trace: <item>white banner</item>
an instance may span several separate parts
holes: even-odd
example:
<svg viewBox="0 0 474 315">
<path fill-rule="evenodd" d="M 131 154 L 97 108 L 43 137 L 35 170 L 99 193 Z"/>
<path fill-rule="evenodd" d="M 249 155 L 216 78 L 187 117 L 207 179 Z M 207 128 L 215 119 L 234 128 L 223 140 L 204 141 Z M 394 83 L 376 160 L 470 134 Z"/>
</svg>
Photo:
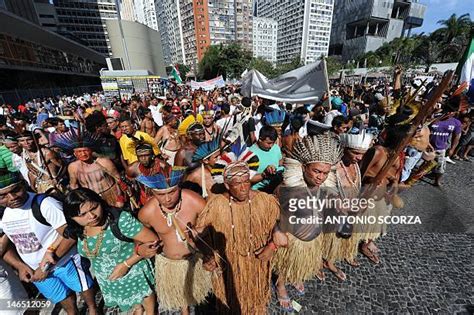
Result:
<svg viewBox="0 0 474 315">
<path fill-rule="evenodd" d="M 225 83 L 223 78 L 222 75 L 213 79 L 202 82 L 198 82 L 193 80 L 191 82 L 191 89 L 194 90 L 201 89 L 201 88 L 206 91 L 208 91 L 212 90 L 217 87 L 217 88 L 221 88 L 225 86 Z"/>
<path fill-rule="evenodd" d="M 325 69 L 325 64 L 322 60 L 293 70 L 274 79 L 269 80 L 262 74 L 256 70 L 252 70 L 247 72 L 242 80 L 241 94 L 248 97 L 257 96 L 276 101 L 295 103 L 302 102 L 317 102 L 322 95 L 327 90 L 328 84 L 328 80 Z"/>
</svg>

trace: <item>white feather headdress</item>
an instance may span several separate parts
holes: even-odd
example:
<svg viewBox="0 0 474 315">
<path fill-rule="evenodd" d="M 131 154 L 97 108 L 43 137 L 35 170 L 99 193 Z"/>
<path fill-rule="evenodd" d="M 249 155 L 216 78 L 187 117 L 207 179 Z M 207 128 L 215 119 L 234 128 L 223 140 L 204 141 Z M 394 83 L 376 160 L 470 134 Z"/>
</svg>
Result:
<svg viewBox="0 0 474 315">
<path fill-rule="evenodd" d="M 368 150 L 370 147 L 372 143 L 373 138 L 372 134 L 366 133 L 364 129 L 361 133 L 357 134 L 341 134 L 340 137 L 341 143 L 342 143 L 344 147 L 352 149 L 364 150 Z"/>
</svg>

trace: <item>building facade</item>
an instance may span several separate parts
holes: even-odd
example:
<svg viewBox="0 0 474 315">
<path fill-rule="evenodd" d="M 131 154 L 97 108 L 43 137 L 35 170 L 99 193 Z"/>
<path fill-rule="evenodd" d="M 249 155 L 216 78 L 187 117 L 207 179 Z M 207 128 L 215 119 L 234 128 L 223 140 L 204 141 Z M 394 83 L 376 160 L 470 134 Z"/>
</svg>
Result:
<svg viewBox="0 0 474 315">
<path fill-rule="evenodd" d="M 128 57 L 130 61 L 130 69 L 134 69 L 147 70 L 156 75 L 162 76 L 166 76 L 162 45 L 159 33 L 147 26 L 137 22 L 122 20 L 123 37 L 127 44 Z M 106 20 L 108 34 L 112 48 L 113 58 L 121 58 L 125 64 L 128 63 L 127 57 L 124 51 L 118 20 L 114 19 Z"/>
<path fill-rule="evenodd" d="M 335 13 L 332 32 L 330 50 L 330 55 L 340 55 L 344 61 L 355 59 L 370 51 L 374 51 L 385 43 L 390 41 L 405 34 L 409 36 L 411 29 L 422 25 L 426 6 L 414 0 L 335 0 Z"/>
<path fill-rule="evenodd" d="M 6 10 L 6 6 L 0 6 L 0 90 L 31 88 L 51 88 L 50 96 L 54 95 L 53 89 L 63 87 L 100 84 L 99 70 L 106 66 L 104 56 L 93 50 L 61 36 L 33 22 Z M 30 95 L 24 97 L 35 97 Z"/>
<path fill-rule="evenodd" d="M 280 63 L 287 63 L 292 61 L 296 58 L 300 58 L 300 61 L 305 64 L 317 61 L 323 55 L 328 54 L 332 22 L 333 8 L 333 0 L 296 0 L 288 1 L 258 0 L 254 10 L 258 17 L 274 18 L 278 23 L 277 61 Z"/>
<path fill-rule="evenodd" d="M 158 27 L 163 47 L 164 60 L 167 65 L 179 63 L 186 64 L 182 26 L 181 13 L 180 9 L 181 5 L 175 0 L 164 0 L 160 1 L 157 1 L 157 5 Z"/>
<path fill-rule="evenodd" d="M 66 36 L 83 44 L 106 56 L 112 56 L 112 50 L 106 26 L 106 19 L 117 19 L 117 10 L 115 0 L 99 0 L 95 1 L 83 0 L 54 0 L 54 4 L 56 9 L 58 21 L 58 31 L 61 35 Z"/>
<path fill-rule="evenodd" d="M 273 19 L 258 17 L 253 17 L 253 57 L 260 57 L 275 64 L 277 61 L 277 52 L 278 30 L 278 22 Z"/>
<path fill-rule="evenodd" d="M 183 63 L 195 70 L 197 65 L 210 45 L 226 44 L 237 41 L 244 47 L 252 51 L 252 0 L 163 0 L 156 2 L 158 28 L 161 35 L 164 50 L 165 62 L 170 63 Z"/>
<path fill-rule="evenodd" d="M 34 4 L 38 18 L 39 24 L 43 27 L 51 31 L 56 32 L 58 31 L 58 19 L 54 5 L 48 0 L 34 0 Z"/>
</svg>

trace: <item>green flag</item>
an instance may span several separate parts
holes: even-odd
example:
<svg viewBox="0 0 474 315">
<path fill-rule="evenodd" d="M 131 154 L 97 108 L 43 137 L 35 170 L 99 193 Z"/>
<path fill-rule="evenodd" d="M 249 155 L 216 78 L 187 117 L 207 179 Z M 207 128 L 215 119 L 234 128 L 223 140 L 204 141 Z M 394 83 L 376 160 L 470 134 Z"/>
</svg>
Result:
<svg viewBox="0 0 474 315">
<path fill-rule="evenodd" d="M 182 80 L 177 69 L 176 70 L 175 66 L 172 66 L 172 69 L 170 75 L 174 77 L 176 82 L 176 83 L 181 84 L 182 82 Z"/>
</svg>

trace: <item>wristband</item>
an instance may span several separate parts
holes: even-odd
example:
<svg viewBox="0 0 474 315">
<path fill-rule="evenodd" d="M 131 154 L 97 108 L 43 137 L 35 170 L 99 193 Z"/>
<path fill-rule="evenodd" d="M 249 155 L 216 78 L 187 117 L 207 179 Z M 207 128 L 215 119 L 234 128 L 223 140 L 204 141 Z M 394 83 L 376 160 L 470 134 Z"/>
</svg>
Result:
<svg viewBox="0 0 474 315">
<path fill-rule="evenodd" d="M 142 244 L 135 244 L 134 252 L 137 256 L 142 257 L 138 252 L 139 246 Z"/>
<path fill-rule="evenodd" d="M 132 267 L 127 263 L 126 259 L 123 263 L 126 267 L 130 269 Z"/>
<path fill-rule="evenodd" d="M 48 247 L 47 250 L 48 252 L 55 253 L 55 252 L 57 248 L 58 247 L 55 247 L 52 245 Z"/>
</svg>

